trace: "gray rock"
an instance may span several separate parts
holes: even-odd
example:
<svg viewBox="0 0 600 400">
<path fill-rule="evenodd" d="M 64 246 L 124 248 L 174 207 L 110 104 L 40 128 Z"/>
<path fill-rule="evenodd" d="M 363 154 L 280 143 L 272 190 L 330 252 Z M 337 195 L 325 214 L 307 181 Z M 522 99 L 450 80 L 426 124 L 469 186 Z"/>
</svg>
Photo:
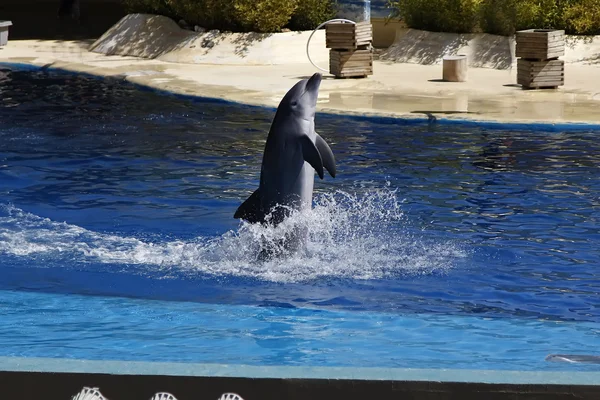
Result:
<svg viewBox="0 0 600 400">
<path fill-rule="evenodd" d="M 212 48 L 215 46 L 215 42 L 209 39 L 204 39 L 201 44 L 201 47 L 204 48 Z"/>
<path fill-rule="evenodd" d="M 183 19 L 181 19 L 180 21 L 179 19 L 178 25 L 183 29 L 190 29 L 190 25 Z"/>
<path fill-rule="evenodd" d="M 206 32 L 206 29 L 198 25 L 195 25 L 194 27 L 194 31 L 199 33 L 203 33 Z"/>
</svg>

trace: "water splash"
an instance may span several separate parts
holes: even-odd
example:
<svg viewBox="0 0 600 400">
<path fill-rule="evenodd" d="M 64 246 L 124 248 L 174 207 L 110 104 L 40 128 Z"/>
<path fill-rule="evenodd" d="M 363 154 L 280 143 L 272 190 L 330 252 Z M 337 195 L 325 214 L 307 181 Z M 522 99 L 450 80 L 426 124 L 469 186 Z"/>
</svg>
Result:
<svg viewBox="0 0 600 400">
<path fill-rule="evenodd" d="M 465 257 L 466 252 L 456 244 L 445 242 L 430 242 L 403 231 L 404 218 L 396 191 L 386 187 L 357 194 L 340 191 L 316 196 L 314 209 L 304 212 L 296 212 L 276 227 L 241 222 L 237 231 L 229 231 L 218 237 L 199 237 L 190 241 L 150 241 L 95 232 L 67 223 L 54 221 L 31 214 L 12 206 L 3 206 L 6 216 L 0 216 L 0 253 L 17 256 L 69 262 L 111 264 L 129 268 L 136 267 L 145 273 L 174 271 L 185 274 L 217 276 L 241 276 L 275 282 L 298 282 L 324 278 L 383 279 L 415 274 L 426 274 L 451 268 L 456 259 Z M 304 229 L 307 233 L 306 245 L 299 251 L 261 262 L 257 256 L 262 246 L 281 246 L 280 238 L 298 229 Z"/>
</svg>

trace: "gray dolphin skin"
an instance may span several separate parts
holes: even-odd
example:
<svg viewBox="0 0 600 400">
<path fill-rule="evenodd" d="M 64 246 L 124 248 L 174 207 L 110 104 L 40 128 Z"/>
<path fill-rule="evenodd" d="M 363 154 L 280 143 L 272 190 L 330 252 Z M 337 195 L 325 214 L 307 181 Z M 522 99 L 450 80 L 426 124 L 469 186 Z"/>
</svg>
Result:
<svg viewBox="0 0 600 400">
<path fill-rule="evenodd" d="M 268 135 L 263 156 L 259 187 L 248 199 L 241 204 L 234 215 L 234 218 L 241 218 L 251 223 L 269 223 L 276 226 L 293 210 L 300 210 L 312 207 L 312 200 L 315 170 L 322 180 L 325 168 L 333 178 L 336 174 L 335 158 L 329 146 L 321 136 L 315 132 L 315 116 L 318 93 L 322 77 L 318 72 L 309 79 L 304 79 L 295 84 L 286 94 L 279 104 Z"/>
<path fill-rule="evenodd" d="M 600 364 L 600 356 L 596 355 L 585 355 L 553 354 L 549 354 L 545 360 L 551 362 L 577 363 L 596 364 Z"/>
</svg>

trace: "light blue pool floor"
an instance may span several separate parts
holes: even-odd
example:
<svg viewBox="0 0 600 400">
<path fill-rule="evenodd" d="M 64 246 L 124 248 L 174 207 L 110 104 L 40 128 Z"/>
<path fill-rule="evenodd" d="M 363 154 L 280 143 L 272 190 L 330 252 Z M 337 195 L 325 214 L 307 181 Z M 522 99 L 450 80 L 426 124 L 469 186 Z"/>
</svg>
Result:
<svg viewBox="0 0 600 400">
<path fill-rule="evenodd" d="M 566 353 L 593 354 L 600 346 L 598 328 L 595 324 L 436 315 L 396 315 L 384 313 L 209 304 L 186 302 L 141 300 L 129 298 L 0 291 L 0 335 L 3 339 L 0 356 L 204 363 L 303 366 L 309 365 L 358 367 L 491 369 L 506 370 L 600 370 L 600 366 L 550 363 L 543 360 L 550 353 Z"/>
</svg>

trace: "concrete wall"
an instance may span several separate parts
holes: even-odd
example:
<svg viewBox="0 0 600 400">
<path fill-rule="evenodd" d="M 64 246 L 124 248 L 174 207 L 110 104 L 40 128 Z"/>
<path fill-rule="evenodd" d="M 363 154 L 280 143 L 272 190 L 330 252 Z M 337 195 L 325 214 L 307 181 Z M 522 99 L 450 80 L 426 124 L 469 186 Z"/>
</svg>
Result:
<svg viewBox="0 0 600 400">
<path fill-rule="evenodd" d="M 373 28 L 373 46 L 376 48 L 389 48 L 394 42 L 399 33 L 406 29 L 406 25 L 402 21 L 396 20 L 386 21 L 386 18 L 376 18 L 372 17 L 371 21 Z"/>
<path fill-rule="evenodd" d="M 386 7 L 387 0 L 371 0 L 371 22 L 373 26 L 373 46 L 377 48 L 386 48 L 392 45 L 399 31 L 407 26 L 405 24 L 397 19 L 388 21 L 386 20 L 392 10 Z"/>
</svg>

